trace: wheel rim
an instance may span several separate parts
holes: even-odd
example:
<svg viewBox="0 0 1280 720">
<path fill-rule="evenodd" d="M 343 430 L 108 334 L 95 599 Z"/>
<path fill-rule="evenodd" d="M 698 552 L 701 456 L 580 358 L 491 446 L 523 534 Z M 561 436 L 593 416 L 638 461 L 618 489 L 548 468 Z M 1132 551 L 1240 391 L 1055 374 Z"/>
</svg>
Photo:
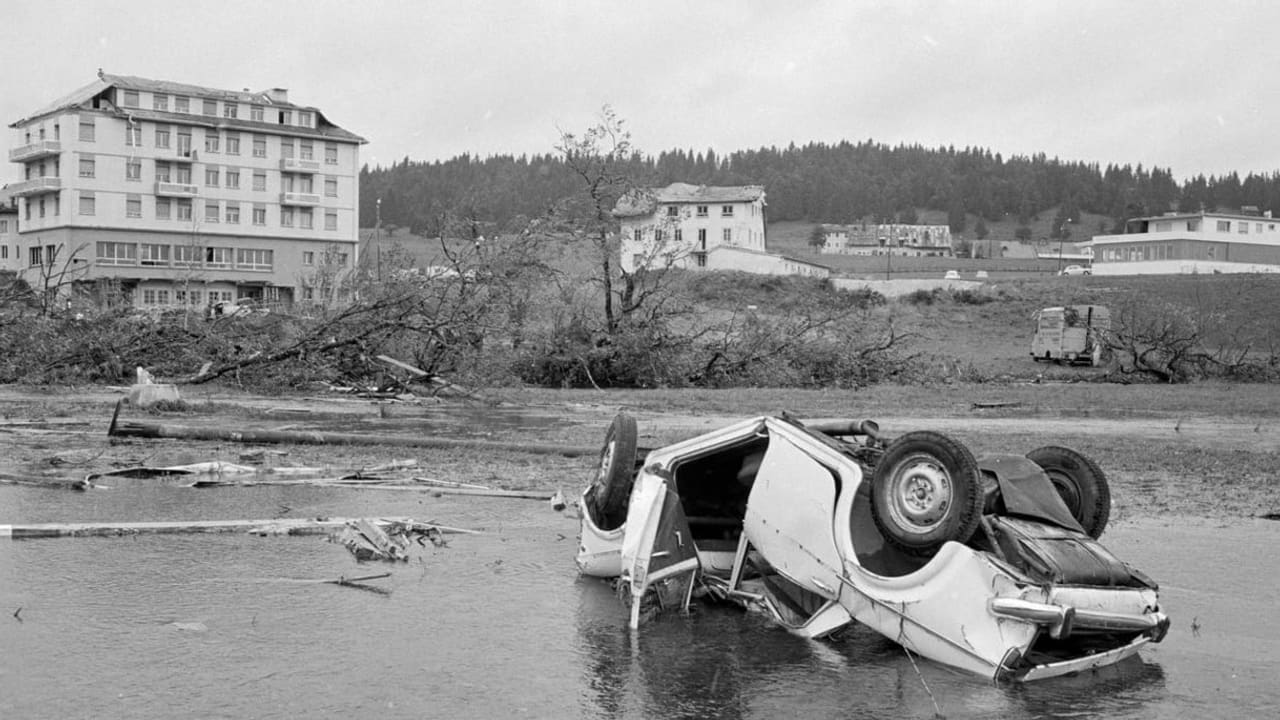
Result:
<svg viewBox="0 0 1280 720">
<path fill-rule="evenodd" d="M 1064 502 L 1073 517 L 1079 518 L 1079 511 L 1081 502 L 1078 489 L 1068 476 L 1059 471 L 1049 470 L 1046 473 L 1055 489 Z"/>
<path fill-rule="evenodd" d="M 901 463 L 892 477 L 890 497 L 891 501 L 889 510 L 896 523 L 915 532 L 927 532 L 936 527 L 945 517 L 952 502 L 953 488 L 949 473 L 932 457 L 922 455 L 909 457 Z"/>
<path fill-rule="evenodd" d="M 604 446 L 601 453 L 600 462 L 595 475 L 595 484 L 598 489 L 603 489 L 614 456 L 616 445 L 616 439 L 610 438 Z"/>
</svg>

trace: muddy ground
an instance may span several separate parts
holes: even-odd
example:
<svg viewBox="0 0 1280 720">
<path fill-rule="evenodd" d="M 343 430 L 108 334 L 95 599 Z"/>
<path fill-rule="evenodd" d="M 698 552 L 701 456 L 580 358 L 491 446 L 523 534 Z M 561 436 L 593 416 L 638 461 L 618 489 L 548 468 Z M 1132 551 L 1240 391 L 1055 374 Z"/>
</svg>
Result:
<svg viewBox="0 0 1280 720">
<path fill-rule="evenodd" d="M 1113 519 L 1181 515 L 1219 520 L 1280 516 L 1275 469 L 1280 458 L 1280 428 L 1268 415 L 1270 385 L 1216 393 L 1190 389 L 1170 395 L 1167 389 L 1072 387 L 1045 389 L 940 388 L 934 393 L 916 388 L 884 388 L 840 398 L 828 392 L 735 391 L 690 398 L 664 392 L 486 391 L 487 403 L 463 398 L 372 398 L 323 392 L 268 398 L 226 388 L 182 388 L 184 409 L 160 412 L 123 405 L 119 418 L 133 423 L 250 430 L 314 430 L 382 437 L 443 436 L 513 444 L 558 445 L 573 449 L 595 448 L 613 414 L 623 407 L 638 417 L 642 447 L 655 447 L 718 427 L 740 418 L 777 411 L 779 404 L 803 417 L 841 417 L 840 408 L 859 408 L 855 417 L 874 417 L 889 434 L 929 428 L 956 436 L 978 453 L 1025 452 L 1044 444 L 1066 445 L 1091 455 L 1107 473 L 1113 489 Z M 133 466 L 164 466 L 216 460 L 274 468 L 306 466 L 336 475 L 395 462 L 416 464 L 391 475 L 404 480 L 421 477 L 507 489 L 561 490 L 572 500 L 589 475 L 595 458 L 583 453 L 567 456 L 491 447 L 425 448 L 370 444 L 346 445 L 251 444 L 226 440 L 111 438 L 106 431 L 125 387 L 58 389 L 0 387 L 0 482 L 72 483 L 92 474 Z M 988 402 L 994 397 L 1017 397 L 1015 402 Z"/>
</svg>

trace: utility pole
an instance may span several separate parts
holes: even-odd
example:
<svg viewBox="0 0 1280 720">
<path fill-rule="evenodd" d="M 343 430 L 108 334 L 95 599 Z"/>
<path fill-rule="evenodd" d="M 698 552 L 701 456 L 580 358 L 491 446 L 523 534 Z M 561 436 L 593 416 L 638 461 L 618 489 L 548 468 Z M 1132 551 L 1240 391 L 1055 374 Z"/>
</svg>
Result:
<svg viewBox="0 0 1280 720">
<path fill-rule="evenodd" d="M 380 233 L 381 219 L 380 210 L 381 202 L 381 198 L 377 198 L 375 204 L 376 211 L 375 234 L 375 248 L 376 276 L 379 283 L 382 281 L 381 260 L 381 237 Z"/>
</svg>

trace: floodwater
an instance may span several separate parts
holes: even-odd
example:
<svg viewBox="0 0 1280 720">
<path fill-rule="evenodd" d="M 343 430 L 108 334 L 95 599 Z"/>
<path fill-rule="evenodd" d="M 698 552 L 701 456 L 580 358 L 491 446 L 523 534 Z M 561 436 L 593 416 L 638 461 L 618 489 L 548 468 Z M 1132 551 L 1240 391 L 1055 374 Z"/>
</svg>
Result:
<svg viewBox="0 0 1280 720">
<path fill-rule="evenodd" d="M 1103 538 L 1111 549 L 1161 582 L 1163 605 L 1175 622 L 1167 638 L 1131 662 L 1083 676 L 1006 687 L 909 657 L 896 645 L 863 628 L 850 628 L 834 641 L 803 641 L 732 607 L 698 606 L 692 615 L 661 617 L 634 636 L 626 629 L 626 611 L 605 582 L 577 577 L 573 563 L 577 520 L 538 501 L 284 486 L 194 490 L 166 481 L 118 478 L 111 489 L 79 493 L 31 487 L 0 487 L 0 523 L 399 515 L 487 531 L 481 535 L 450 535 L 448 547 L 421 549 L 408 564 L 358 564 L 343 547 L 320 536 L 267 537 L 227 534 L 0 540 L 0 718 L 266 718 L 333 717 L 355 713 L 382 718 L 777 718 L 934 718 L 1055 718 L 1280 717 L 1280 624 L 1275 620 L 1280 581 L 1274 550 L 1280 546 L 1280 523 L 1259 520 L 1131 519 L 1116 524 Z M 371 583 L 393 590 L 389 597 L 314 581 L 389 572 L 394 576 Z"/>
</svg>

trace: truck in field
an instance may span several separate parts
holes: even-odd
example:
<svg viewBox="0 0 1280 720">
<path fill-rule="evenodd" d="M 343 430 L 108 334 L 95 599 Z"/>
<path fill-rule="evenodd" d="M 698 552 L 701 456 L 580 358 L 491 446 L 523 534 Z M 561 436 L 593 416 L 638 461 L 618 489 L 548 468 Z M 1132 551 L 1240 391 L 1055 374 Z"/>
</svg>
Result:
<svg viewBox="0 0 1280 720">
<path fill-rule="evenodd" d="M 1044 308 L 1036 313 L 1036 328 L 1031 347 L 1031 355 L 1035 361 L 1053 361 L 1061 363 L 1086 363 L 1092 366 L 1100 366 L 1107 358 L 1106 336 L 1110 328 L 1110 315 L 1106 307 L 1095 305 L 1073 305 L 1069 306 Z"/>
</svg>

